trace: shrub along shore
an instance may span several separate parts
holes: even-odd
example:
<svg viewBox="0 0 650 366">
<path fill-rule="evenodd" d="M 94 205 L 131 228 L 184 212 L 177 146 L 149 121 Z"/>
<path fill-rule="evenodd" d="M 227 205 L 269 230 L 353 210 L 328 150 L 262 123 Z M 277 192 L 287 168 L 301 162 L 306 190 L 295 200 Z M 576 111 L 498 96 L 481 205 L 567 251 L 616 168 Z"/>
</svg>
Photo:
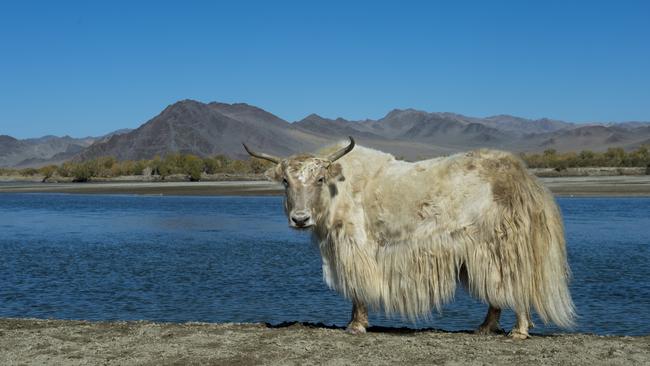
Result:
<svg viewBox="0 0 650 366">
<path fill-rule="evenodd" d="M 104 181 L 128 177 L 132 180 L 141 181 L 170 181 L 187 180 L 191 181 L 210 180 L 232 180 L 232 176 L 240 180 L 264 179 L 261 174 L 273 164 L 266 161 L 254 158 L 243 160 L 232 159 L 223 155 L 202 158 L 191 154 L 170 153 L 164 157 L 157 156 L 150 160 L 120 161 L 112 157 L 104 157 L 83 161 L 71 161 L 58 165 L 50 165 L 39 168 L 26 168 L 22 169 L 0 168 L 0 176 L 11 177 L 22 177 L 32 181 L 37 179 L 46 182 L 75 182 Z M 550 148 L 542 153 L 521 153 L 520 157 L 536 175 L 547 177 L 564 176 L 622 175 L 650 175 L 650 150 L 646 145 L 635 150 L 627 152 L 621 148 L 610 148 L 604 152 L 596 152 L 585 150 L 579 153 L 574 152 L 560 153 Z"/>
<path fill-rule="evenodd" d="M 226 177 L 230 175 L 242 177 L 259 175 L 271 166 L 269 162 L 258 159 L 238 160 L 229 158 L 223 155 L 202 158 L 191 154 L 171 153 L 162 158 L 157 156 L 150 160 L 120 161 L 112 157 L 103 157 L 79 162 L 75 161 L 66 162 L 60 165 L 50 165 L 39 168 L 14 169 L 0 168 L 0 175 L 18 177 L 42 177 L 43 182 L 51 181 L 56 182 L 82 182 L 111 180 L 109 178 L 130 177 L 134 180 L 182 180 L 199 181 L 208 177 Z"/>
</svg>

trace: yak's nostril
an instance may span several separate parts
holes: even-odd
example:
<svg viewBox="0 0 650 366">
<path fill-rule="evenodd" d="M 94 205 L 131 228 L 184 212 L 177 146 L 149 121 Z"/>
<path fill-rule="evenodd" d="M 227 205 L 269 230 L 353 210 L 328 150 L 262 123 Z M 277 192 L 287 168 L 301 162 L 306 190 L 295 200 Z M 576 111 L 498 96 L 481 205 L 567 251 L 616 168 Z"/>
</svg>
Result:
<svg viewBox="0 0 650 366">
<path fill-rule="evenodd" d="M 292 216 L 291 218 L 294 223 L 298 226 L 303 226 L 309 221 L 310 217 L 311 216 L 303 215 L 299 216 Z"/>
</svg>

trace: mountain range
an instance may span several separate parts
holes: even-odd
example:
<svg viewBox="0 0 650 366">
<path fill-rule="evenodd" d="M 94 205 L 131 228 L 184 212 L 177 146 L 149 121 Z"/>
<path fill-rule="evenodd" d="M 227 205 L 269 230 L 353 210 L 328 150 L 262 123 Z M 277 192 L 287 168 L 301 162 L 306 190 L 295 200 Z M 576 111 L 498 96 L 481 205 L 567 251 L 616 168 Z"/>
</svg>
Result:
<svg viewBox="0 0 650 366">
<path fill-rule="evenodd" d="M 604 150 L 610 147 L 621 147 L 628 150 L 650 143 L 650 122 L 635 122 L 581 124 L 549 119 L 532 120 L 508 115 L 502 115 L 480 118 L 451 113 L 433 113 L 412 109 L 394 109 L 382 118 L 375 120 L 350 121 L 342 118 L 330 119 L 312 114 L 299 121 L 291 123 L 260 108 L 243 103 L 228 104 L 215 102 L 203 103 L 192 100 L 183 100 L 166 107 L 162 112 L 134 130 L 119 130 L 104 136 L 81 138 L 47 136 L 36 139 L 17 140 L 9 136 L 0 135 L 0 167 L 24 167 L 57 164 L 70 159 L 82 160 L 104 156 L 113 156 L 120 160 L 147 159 L 172 152 L 190 153 L 202 156 L 222 154 L 235 158 L 245 158 L 246 154 L 240 144 L 245 142 L 256 149 L 280 156 L 284 156 L 303 151 L 311 151 L 339 139 L 352 136 L 361 144 L 379 149 L 410 160 L 438 156 L 481 147 L 486 147 L 525 152 L 537 152 L 552 148 L 559 151 Z"/>
<path fill-rule="evenodd" d="M 19 140 L 7 135 L 0 135 L 0 167 L 14 167 L 18 168 L 43 166 L 49 164 L 59 164 L 75 157 L 85 149 L 94 143 L 98 143 L 104 141 L 117 134 L 128 133 L 131 129 L 122 129 L 99 137 L 93 137 L 75 138 L 68 136 L 59 137 L 50 135 L 37 138 L 24 139 Z"/>
</svg>

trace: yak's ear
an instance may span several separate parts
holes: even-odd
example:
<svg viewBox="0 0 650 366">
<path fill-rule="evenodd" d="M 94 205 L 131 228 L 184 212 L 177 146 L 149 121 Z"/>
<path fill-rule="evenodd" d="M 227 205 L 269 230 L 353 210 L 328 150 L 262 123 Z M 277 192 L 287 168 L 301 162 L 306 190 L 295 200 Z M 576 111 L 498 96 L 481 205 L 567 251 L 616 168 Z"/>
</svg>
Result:
<svg viewBox="0 0 650 366">
<path fill-rule="evenodd" d="M 272 167 L 267 170 L 266 170 L 264 174 L 266 178 L 272 181 L 278 181 L 280 180 L 282 175 L 281 174 L 280 164 L 277 164 Z"/>
<path fill-rule="evenodd" d="M 328 176 L 329 180 L 344 180 L 344 178 L 341 165 L 337 163 L 331 163 L 327 169 L 328 173 Z"/>
</svg>

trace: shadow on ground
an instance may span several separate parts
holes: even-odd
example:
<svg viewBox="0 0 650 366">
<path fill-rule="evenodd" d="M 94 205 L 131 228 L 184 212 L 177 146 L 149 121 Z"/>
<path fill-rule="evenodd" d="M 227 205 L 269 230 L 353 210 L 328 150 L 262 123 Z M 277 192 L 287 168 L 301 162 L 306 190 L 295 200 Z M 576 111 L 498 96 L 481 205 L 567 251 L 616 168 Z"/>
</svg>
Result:
<svg viewBox="0 0 650 366">
<path fill-rule="evenodd" d="M 449 333 L 472 334 L 475 332 L 469 330 L 451 331 L 435 328 L 422 328 L 416 329 L 405 327 L 394 327 L 370 326 L 366 331 L 370 333 L 391 333 L 400 334 L 423 333 L 435 332 L 440 333 Z M 284 322 L 276 324 L 264 323 L 267 328 L 278 329 L 302 326 L 300 327 L 341 330 L 345 330 L 344 326 L 329 325 L 322 323 L 300 322 L 295 321 L 291 322 Z"/>
<path fill-rule="evenodd" d="M 433 333 L 460 334 L 475 335 L 475 330 L 457 330 L 453 331 L 436 328 L 420 328 L 416 329 L 405 327 L 395 327 L 371 326 L 366 329 L 368 333 L 404 334 Z M 330 325 L 322 323 L 317 323 L 293 321 L 291 322 L 284 322 L 276 324 L 266 323 L 262 323 L 266 328 L 275 329 L 280 329 L 296 327 L 302 327 L 314 329 L 325 329 L 340 330 L 344 331 L 346 329 L 344 326 Z M 530 334 L 531 337 L 551 338 L 561 336 L 563 334 L 540 334 L 532 332 Z M 507 332 L 502 329 L 494 334 L 498 335 L 507 335 Z M 586 334 L 590 336 L 594 334 Z"/>
</svg>

